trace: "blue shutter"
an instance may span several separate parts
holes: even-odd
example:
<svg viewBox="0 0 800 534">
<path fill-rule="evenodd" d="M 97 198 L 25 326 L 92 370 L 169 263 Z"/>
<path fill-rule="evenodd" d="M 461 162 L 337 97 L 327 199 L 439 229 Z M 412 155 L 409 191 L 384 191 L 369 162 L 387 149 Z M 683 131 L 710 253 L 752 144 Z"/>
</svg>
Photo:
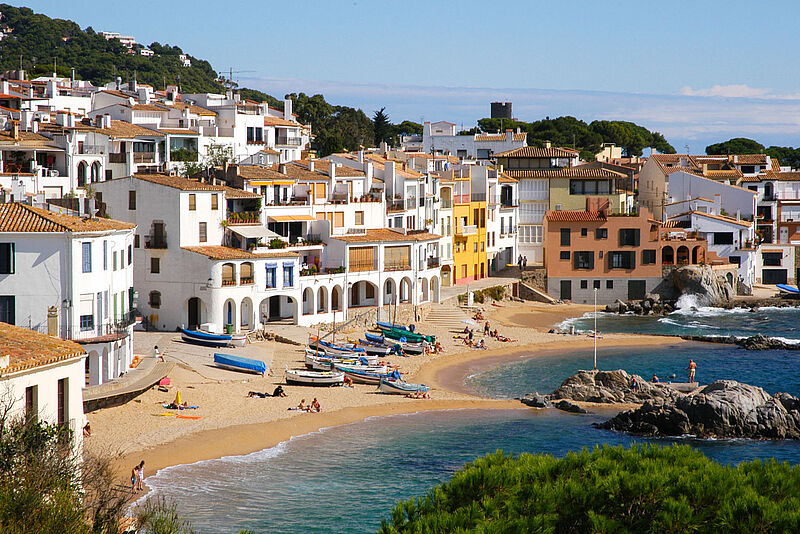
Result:
<svg viewBox="0 0 800 534">
<path fill-rule="evenodd" d="M 82 259 L 83 267 L 82 271 L 85 273 L 89 273 L 92 272 L 91 249 L 91 242 L 82 243 Z"/>
</svg>

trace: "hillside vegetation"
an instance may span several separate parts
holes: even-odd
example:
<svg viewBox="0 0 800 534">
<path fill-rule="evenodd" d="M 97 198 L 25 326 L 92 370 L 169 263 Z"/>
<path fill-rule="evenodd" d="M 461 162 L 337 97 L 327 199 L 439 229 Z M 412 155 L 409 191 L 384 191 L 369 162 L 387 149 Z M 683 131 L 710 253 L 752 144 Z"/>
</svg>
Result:
<svg viewBox="0 0 800 534">
<path fill-rule="evenodd" d="M 517 459 L 497 451 L 468 464 L 448 482 L 435 487 L 424 497 L 400 502 L 381 526 L 380 533 L 455 532 L 598 533 L 695 532 L 699 533 L 742 532 L 800 532 L 800 467 L 774 461 L 743 463 L 735 467 L 719 465 L 688 446 L 659 447 L 642 445 L 628 449 L 607 446 L 570 454 L 561 459 L 546 455 L 521 454 Z"/>
</svg>

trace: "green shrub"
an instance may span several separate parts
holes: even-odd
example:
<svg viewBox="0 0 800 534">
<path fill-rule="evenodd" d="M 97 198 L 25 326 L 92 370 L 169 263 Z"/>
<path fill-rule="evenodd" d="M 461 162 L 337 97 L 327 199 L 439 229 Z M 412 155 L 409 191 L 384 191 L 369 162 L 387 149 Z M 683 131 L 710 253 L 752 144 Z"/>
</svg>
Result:
<svg viewBox="0 0 800 534">
<path fill-rule="evenodd" d="M 666 447 L 641 445 L 630 448 L 604 446 L 569 454 L 560 460 L 548 455 L 522 454 L 516 459 L 499 451 L 468 464 L 448 482 L 435 487 L 424 497 L 400 502 L 380 528 L 380 533 L 453 532 L 730 532 L 800 532 L 800 467 L 772 460 L 743 463 L 734 467 L 719 465 L 686 445 Z"/>
</svg>

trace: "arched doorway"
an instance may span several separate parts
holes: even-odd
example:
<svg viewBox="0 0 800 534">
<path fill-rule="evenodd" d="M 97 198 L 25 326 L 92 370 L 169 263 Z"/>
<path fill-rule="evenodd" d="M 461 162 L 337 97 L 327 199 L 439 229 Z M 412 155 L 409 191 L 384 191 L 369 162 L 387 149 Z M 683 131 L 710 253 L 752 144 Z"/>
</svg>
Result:
<svg viewBox="0 0 800 534">
<path fill-rule="evenodd" d="M 732 273 L 728 272 L 726 275 L 726 279 L 729 285 L 733 288 L 734 286 L 734 281 Z"/>
<path fill-rule="evenodd" d="M 444 287 L 449 287 L 452 285 L 451 274 L 451 269 L 450 265 L 445 265 L 441 267 L 442 285 Z"/>
<path fill-rule="evenodd" d="M 674 265 L 675 261 L 674 256 L 674 249 L 670 246 L 664 246 L 662 249 L 662 265 Z"/>
<path fill-rule="evenodd" d="M 88 164 L 84 161 L 81 161 L 78 165 L 77 179 L 78 181 L 78 187 L 84 187 L 87 183 Z"/>
<path fill-rule="evenodd" d="M 338 311 L 338 312 L 342 311 L 342 290 L 340 286 L 337 285 L 332 288 L 331 294 L 331 307 L 332 311 Z"/>
<path fill-rule="evenodd" d="M 387 279 L 384 285 L 384 294 L 383 303 L 384 305 L 393 304 L 395 301 L 395 282 L 391 279 Z"/>
<path fill-rule="evenodd" d="M 378 289 L 375 285 L 367 281 L 362 280 L 354 284 L 351 289 L 350 296 L 349 307 L 356 307 L 373 306 L 377 305 L 378 299 L 377 300 Z"/>
<path fill-rule="evenodd" d="M 252 329 L 253 307 L 252 301 L 249 297 L 245 297 L 242 301 L 240 305 L 240 327 L 243 329 Z"/>
<path fill-rule="evenodd" d="M 705 263 L 704 251 L 702 247 L 698 245 L 693 248 L 692 253 L 692 264 L 696 264 Z"/>
<path fill-rule="evenodd" d="M 428 281 L 426 278 L 422 278 L 421 281 L 421 301 L 419 302 L 427 302 L 429 299 L 429 286 Z"/>
<path fill-rule="evenodd" d="M 223 320 L 226 325 L 232 325 L 232 327 L 235 327 L 237 323 L 237 316 L 236 318 L 237 307 L 235 303 L 232 299 L 227 299 L 223 306 Z"/>
<path fill-rule="evenodd" d="M 105 383 L 111 379 L 110 370 L 108 348 L 104 346 L 102 354 L 102 375 L 100 383 Z"/>
<path fill-rule="evenodd" d="M 440 293 L 439 280 L 437 276 L 433 276 L 430 280 L 431 301 L 435 303 L 439 303 L 440 299 Z"/>
<path fill-rule="evenodd" d="M 200 298 L 196 297 L 191 297 L 188 302 L 188 318 L 187 325 L 189 329 L 194 329 L 198 327 L 202 322 L 201 306 L 201 302 Z"/>
<path fill-rule="evenodd" d="M 689 264 L 689 250 L 687 246 L 682 245 L 678 247 L 676 255 L 677 265 L 685 265 Z"/>
<path fill-rule="evenodd" d="M 93 386 L 101 384 L 100 377 L 100 368 L 101 370 L 100 356 L 98 352 L 94 350 L 91 350 L 86 360 L 88 369 L 88 384 Z"/>
<path fill-rule="evenodd" d="M 314 313 L 314 294 L 312 288 L 307 288 L 303 291 L 302 300 L 302 311 L 303 315 L 310 315 Z"/>
<path fill-rule="evenodd" d="M 91 182 L 96 183 L 100 181 L 101 167 L 100 163 L 96 161 L 92 164 L 91 169 Z"/>
<path fill-rule="evenodd" d="M 297 324 L 297 304 L 294 298 L 282 295 L 267 297 L 261 301 L 259 308 L 259 312 L 262 323 L 290 321 L 293 324 Z"/>
<path fill-rule="evenodd" d="M 326 313 L 328 310 L 328 293 L 327 288 L 323 286 L 319 288 L 317 296 L 317 313 Z"/>
<path fill-rule="evenodd" d="M 411 302 L 411 281 L 408 277 L 404 277 L 400 282 L 400 288 L 399 292 L 400 302 L 402 303 Z"/>
</svg>

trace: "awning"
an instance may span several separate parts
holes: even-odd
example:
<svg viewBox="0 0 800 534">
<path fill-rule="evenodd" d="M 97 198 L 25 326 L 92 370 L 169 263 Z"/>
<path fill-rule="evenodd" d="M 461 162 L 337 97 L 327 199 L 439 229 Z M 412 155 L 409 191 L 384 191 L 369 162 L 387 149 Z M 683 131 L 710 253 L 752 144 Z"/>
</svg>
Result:
<svg viewBox="0 0 800 534">
<path fill-rule="evenodd" d="M 262 238 L 271 239 L 280 237 L 278 234 L 261 225 L 243 226 L 238 226 L 230 225 L 228 228 L 233 232 L 245 238 Z"/>
<path fill-rule="evenodd" d="M 292 180 L 250 180 L 249 183 L 252 186 L 262 186 L 283 185 L 293 185 L 296 183 Z"/>
<path fill-rule="evenodd" d="M 308 221 L 313 221 L 317 220 L 313 216 L 309 215 L 269 215 L 268 218 L 275 222 L 285 222 Z"/>
</svg>

